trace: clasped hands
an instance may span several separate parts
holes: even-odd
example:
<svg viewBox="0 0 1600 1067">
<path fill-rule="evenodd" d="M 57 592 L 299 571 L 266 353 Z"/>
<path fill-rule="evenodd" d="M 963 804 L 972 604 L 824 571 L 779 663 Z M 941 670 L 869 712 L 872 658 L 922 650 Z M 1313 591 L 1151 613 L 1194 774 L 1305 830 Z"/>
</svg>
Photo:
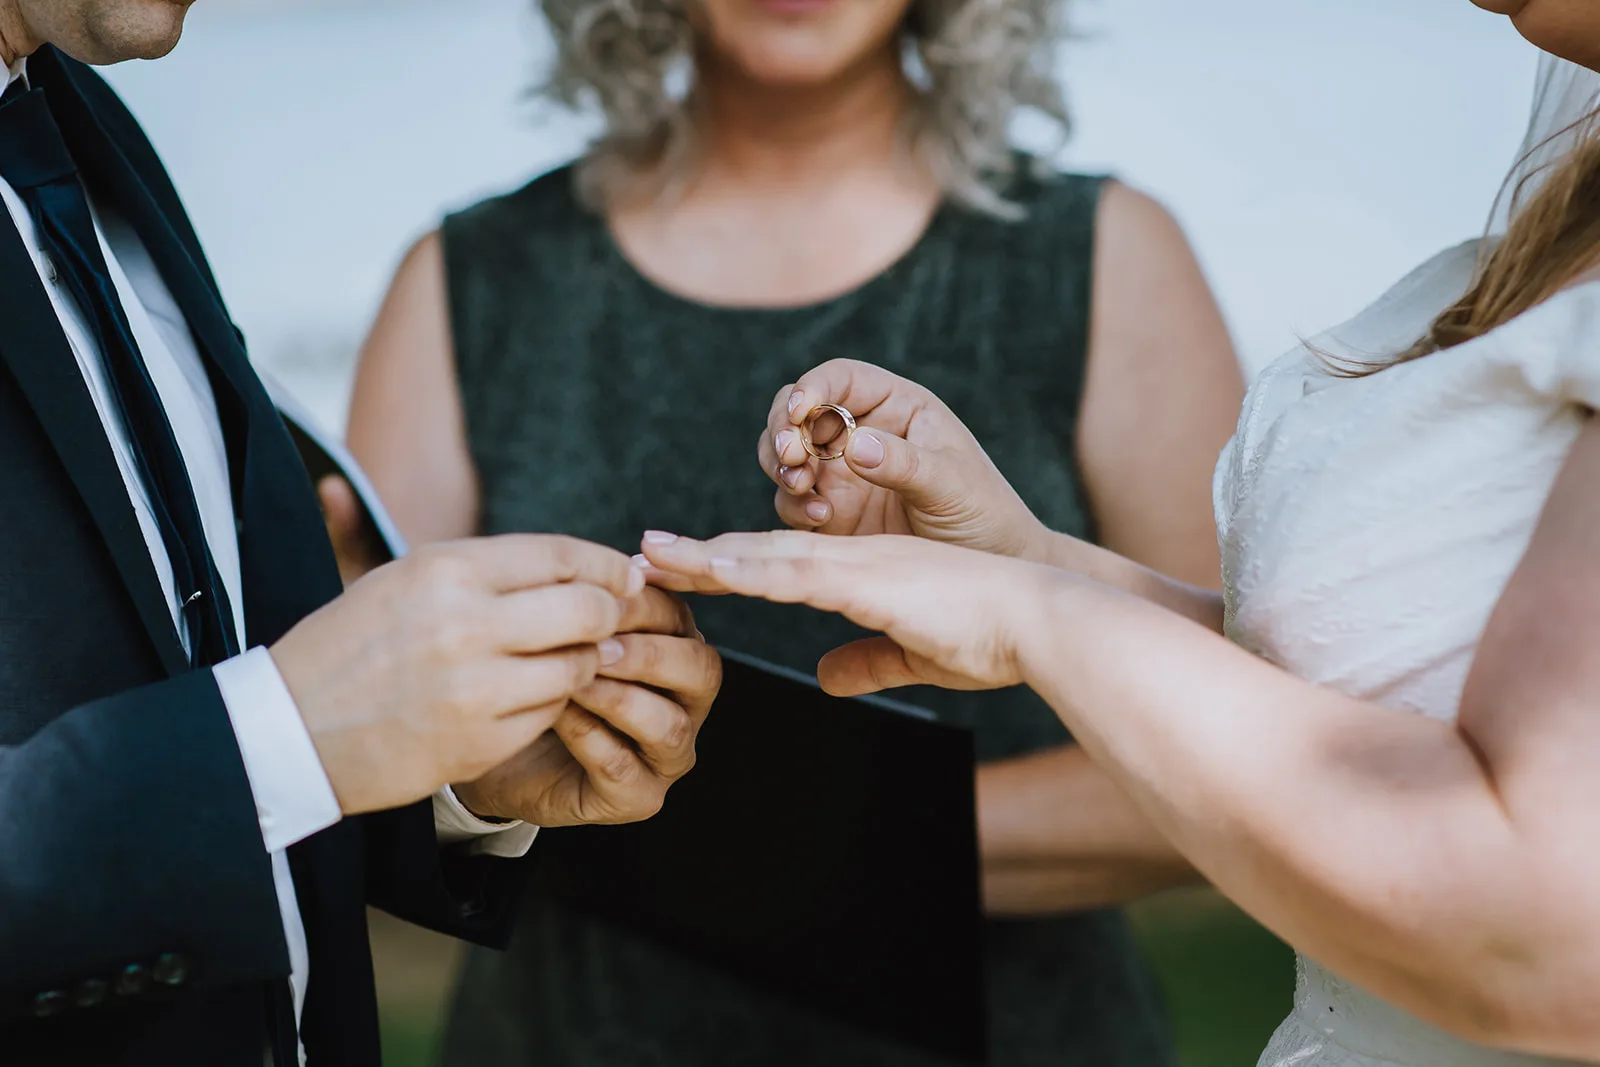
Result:
<svg viewBox="0 0 1600 1067">
<path fill-rule="evenodd" d="M 286 634 L 271 650 L 346 815 L 397 807 L 426 797 L 448 784 L 468 809 L 482 818 L 520 820 L 544 827 L 638 821 L 657 812 L 669 787 L 694 765 L 696 735 L 721 684 L 721 660 L 699 635 L 687 607 L 672 594 L 646 587 L 642 572 L 625 554 L 567 537 L 513 534 L 426 546 L 383 566 L 364 542 L 359 506 L 347 483 L 334 477 L 318 487 L 348 590 Z"/>
</svg>

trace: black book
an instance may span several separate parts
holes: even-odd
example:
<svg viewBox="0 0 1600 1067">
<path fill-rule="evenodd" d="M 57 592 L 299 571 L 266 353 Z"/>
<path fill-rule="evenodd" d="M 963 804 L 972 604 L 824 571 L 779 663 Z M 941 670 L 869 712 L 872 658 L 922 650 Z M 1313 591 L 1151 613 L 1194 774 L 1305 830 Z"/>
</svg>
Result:
<svg viewBox="0 0 1600 1067">
<path fill-rule="evenodd" d="M 982 1063 L 986 1047 L 980 875 L 974 796 L 974 753 L 971 732 L 939 723 L 926 711 L 878 697 L 845 701 L 827 696 L 806 676 L 724 649 L 725 685 L 700 735 L 696 769 L 674 786 L 660 815 L 630 826 L 545 830 L 538 839 L 540 877 L 569 902 L 820 1014 L 957 1062 Z M 367 507 L 371 536 L 399 554 L 405 547 L 369 484 L 338 443 L 319 433 L 292 400 L 273 390 L 313 478 L 343 472 Z"/>
</svg>

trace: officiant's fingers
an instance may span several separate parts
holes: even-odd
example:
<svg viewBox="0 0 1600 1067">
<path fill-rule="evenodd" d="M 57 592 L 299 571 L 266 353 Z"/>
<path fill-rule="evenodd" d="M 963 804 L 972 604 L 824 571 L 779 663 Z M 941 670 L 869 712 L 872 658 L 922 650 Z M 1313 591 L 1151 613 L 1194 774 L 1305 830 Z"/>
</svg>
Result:
<svg viewBox="0 0 1600 1067">
<path fill-rule="evenodd" d="M 649 689 L 619 681 L 602 678 L 574 697 L 573 702 L 607 725 L 609 737 L 593 738 L 593 729 L 583 735 L 590 745 L 597 766 L 605 768 L 612 760 L 610 777 L 626 781 L 626 772 L 613 742 L 626 738 L 623 747 L 638 755 L 656 774 L 674 779 L 688 772 L 695 762 L 695 742 L 699 724 L 686 709 L 671 699 Z M 575 751 L 574 756 L 588 768 L 591 760 Z M 581 734 L 585 724 L 579 724 Z"/>
</svg>

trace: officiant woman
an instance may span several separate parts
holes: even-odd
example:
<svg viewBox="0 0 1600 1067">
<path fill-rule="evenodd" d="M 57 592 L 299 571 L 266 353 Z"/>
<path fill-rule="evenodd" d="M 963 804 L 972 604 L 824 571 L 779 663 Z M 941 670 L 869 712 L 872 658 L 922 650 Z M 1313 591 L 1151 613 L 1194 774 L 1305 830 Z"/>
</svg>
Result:
<svg viewBox="0 0 1600 1067">
<path fill-rule="evenodd" d="M 646 527 L 702 535 L 773 527 L 772 485 L 747 461 L 775 387 L 828 357 L 859 357 L 907 374 L 949 399 L 1029 506 L 1052 528 L 1092 538 L 1159 571 L 1205 585 L 1220 571 L 1209 495 L 1212 469 L 1238 414 L 1243 388 L 1227 332 L 1182 233 L 1160 205 L 1111 179 L 1056 172 L 1007 141 L 1013 118 L 1028 108 L 1065 133 L 1067 110 L 1053 74 L 1066 14 L 1054 0 L 699 0 L 544 0 L 557 51 L 545 96 L 564 105 L 599 100 L 604 131 L 577 163 L 450 217 L 406 255 L 363 353 L 348 426 L 351 446 L 412 543 L 508 531 L 559 531 L 634 551 Z M 1047 705 L 1023 688 L 996 693 L 913 692 L 909 698 L 976 732 L 993 1065 L 1157 1066 L 1174 1062 L 1161 1002 L 1116 904 L 1196 876 L 1075 746 Z M 475 952 L 467 961 L 447 1045 L 450 1064 L 627 1067 L 635 1064 L 916 1066 L 927 1060 L 805 1015 L 534 891 L 509 954 Z M 833 616 L 730 598 L 695 605 L 707 639 L 805 671 L 854 632 Z"/>
</svg>

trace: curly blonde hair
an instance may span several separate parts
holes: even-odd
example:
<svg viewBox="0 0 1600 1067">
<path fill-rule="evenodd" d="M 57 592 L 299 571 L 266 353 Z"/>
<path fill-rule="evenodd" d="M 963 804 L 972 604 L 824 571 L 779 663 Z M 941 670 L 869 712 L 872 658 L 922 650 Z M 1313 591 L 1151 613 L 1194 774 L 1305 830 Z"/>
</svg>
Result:
<svg viewBox="0 0 1600 1067">
<path fill-rule="evenodd" d="M 974 210 L 1006 218 L 1020 217 L 1020 209 L 1004 196 L 1019 159 L 1009 139 L 1012 119 L 1027 108 L 1047 119 L 1062 140 L 1071 126 L 1066 103 L 1054 70 L 1066 31 L 1062 0 L 913 0 L 901 30 L 904 53 L 913 67 L 916 105 L 906 117 L 903 146 L 934 174 L 949 199 Z M 554 66 L 539 95 L 577 111 L 596 106 L 604 120 L 603 131 L 577 166 L 576 177 L 582 201 L 598 210 L 618 196 L 662 196 L 684 174 L 696 150 L 691 91 L 674 91 L 674 83 L 692 60 L 694 44 L 687 0 L 539 0 L 557 46 Z"/>
</svg>

